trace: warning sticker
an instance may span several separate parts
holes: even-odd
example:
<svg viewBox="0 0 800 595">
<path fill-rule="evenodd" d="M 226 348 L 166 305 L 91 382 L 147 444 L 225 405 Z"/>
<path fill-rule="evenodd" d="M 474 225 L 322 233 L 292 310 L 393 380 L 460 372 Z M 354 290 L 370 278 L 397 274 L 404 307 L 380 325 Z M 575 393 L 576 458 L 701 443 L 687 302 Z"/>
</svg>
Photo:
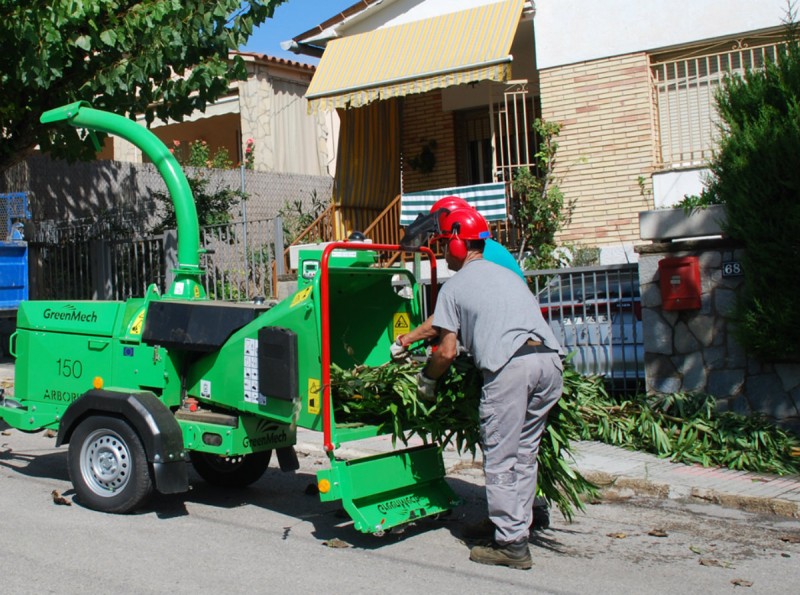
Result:
<svg viewBox="0 0 800 595">
<path fill-rule="evenodd" d="M 393 316 L 393 341 L 397 339 L 399 336 L 410 332 L 410 321 L 408 313 L 395 313 Z"/>
<path fill-rule="evenodd" d="M 255 403 L 262 405 L 266 405 L 266 397 L 259 392 L 258 346 L 258 339 L 249 338 L 245 338 L 244 343 L 244 375 L 243 379 L 244 383 L 244 401 L 250 403 Z"/>
<path fill-rule="evenodd" d="M 321 388 L 321 384 L 318 379 L 310 378 L 308 380 L 308 395 L 307 410 L 309 414 L 313 414 L 315 415 L 320 413 L 320 407 L 321 397 L 320 392 Z"/>
<path fill-rule="evenodd" d="M 298 304 L 306 300 L 311 293 L 312 289 L 311 285 L 300 292 L 296 294 L 291 303 L 290 307 L 294 307 Z"/>
<path fill-rule="evenodd" d="M 136 317 L 130 328 L 130 335 L 141 335 L 145 312 L 142 309 Z"/>
</svg>

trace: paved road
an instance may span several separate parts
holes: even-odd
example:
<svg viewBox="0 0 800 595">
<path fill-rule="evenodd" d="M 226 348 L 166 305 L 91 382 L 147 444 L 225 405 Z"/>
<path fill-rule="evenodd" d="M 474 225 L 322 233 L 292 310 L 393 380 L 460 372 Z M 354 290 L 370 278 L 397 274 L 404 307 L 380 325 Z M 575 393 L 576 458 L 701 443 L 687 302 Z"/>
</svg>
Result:
<svg viewBox="0 0 800 595">
<path fill-rule="evenodd" d="M 747 593 L 794 593 L 800 580 L 800 521 L 773 516 L 762 516 L 705 505 L 663 500 L 621 500 L 592 504 L 569 525 L 556 513 L 551 529 L 533 538 L 534 569 L 529 572 L 477 565 L 468 560 L 468 548 L 457 538 L 461 521 L 477 519 L 484 504 L 480 471 L 467 469 L 448 478 L 465 503 L 446 519 L 423 522 L 401 534 L 378 538 L 356 533 L 334 503 L 320 503 L 317 497 L 305 493 L 317 469 L 328 461 L 313 453 L 301 457 L 301 470 L 288 475 L 272 468 L 250 489 L 235 492 L 211 487 L 192 474 L 192 491 L 185 495 L 159 498 L 137 515 L 117 516 L 94 512 L 78 505 L 55 505 L 50 492 L 55 489 L 74 501 L 66 471 L 66 449 L 54 449 L 54 440 L 42 433 L 24 434 L 0 424 L 0 588 L 5 593 L 201 593 L 220 592 L 465 594 L 470 593 L 730 593 L 736 580 L 753 582 Z M 350 547 L 326 547 L 335 537 Z M 665 536 L 649 535 L 654 530 L 664 531 Z"/>
</svg>

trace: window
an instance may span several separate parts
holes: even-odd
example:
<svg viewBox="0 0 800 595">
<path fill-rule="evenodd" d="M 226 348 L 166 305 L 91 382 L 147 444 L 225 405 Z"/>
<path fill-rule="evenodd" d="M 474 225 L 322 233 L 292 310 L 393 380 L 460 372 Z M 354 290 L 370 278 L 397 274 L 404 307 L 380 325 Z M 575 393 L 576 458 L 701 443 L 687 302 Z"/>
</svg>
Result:
<svg viewBox="0 0 800 595">
<path fill-rule="evenodd" d="M 749 39 L 721 42 L 703 49 L 693 48 L 667 54 L 650 56 L 651 79 L 655 95 L 660 145 L 659 163 L 662 168 L 696 167 L 704 165 L 711 156 L 718 133 L 718 120 L 714 100 L 715 94 L 726 75 L 733 73 L 743 74 L 747 69 L 762 68 L 766 60 L 775 60 L 781 42 L 775 38 Z"/>
<path fill-rule="evenodd" d="M 458 185 L 469 185 L 511 180 L 511 171 L 522 165 L 531 165 L 536 148 L 533 129 L 534 101 L 529 97 L 526 83 L 514 83 L 507 87 L 500 101 L 484 108 L 465 110 L 456 113 L 456 145 L 458 153 Z"/>
</svg>

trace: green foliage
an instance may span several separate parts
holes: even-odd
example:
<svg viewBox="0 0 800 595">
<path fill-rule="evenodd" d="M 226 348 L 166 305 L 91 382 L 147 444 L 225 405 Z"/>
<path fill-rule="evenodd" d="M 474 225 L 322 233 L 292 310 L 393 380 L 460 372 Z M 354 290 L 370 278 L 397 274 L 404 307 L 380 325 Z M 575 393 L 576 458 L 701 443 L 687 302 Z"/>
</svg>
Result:
<svg viewBox="0 0 800 595">
<path fill-rule="evenodd" d="M 225 147 L 220 147 L 212 154 L 207 142 L 203 140 L 199 140 L 189 143 L 189 155 L 185 162 L 179 159 L 179 162 L 191 167 L 199 168 L 222 169 L 230 169 L 234 166 Z"/>
<path fill-rule="evenodd" d="M 194 199 L 200 226 L 220 225 L 231 222 L 230 210 L 242 200 L 247 200 L 247 194 L 240 190 L 227 187 L 218 182 L 212 187 L 213 169 L 233 167 L 226 149 L 222 148 L 212 154 L 205 140 L 189 143 L 188 151 L 177 141 L 173 141 L 173 147 L 170 149 L 182 165 L 195 168 L 186 172 L 189 185 Z M 176 229 L 177 224 L 173 201 L 167 192 L 154 192 L 153 197 L 160 205 L 163 214 L 160 221 L 153 229 L 154 234 L 170 229 Z M 186 153 L 186 157 L 181 156 Z"/>
<path fill-rule="evenodd" d="M 744 291 L 739 297 L 736 311 L 738 337 L 743 346 L 765 361 L 800 360 L 800 310 L 796 306 L 796 285 L 800 270 L 800 171 L 796 158 L 800 150 L 800 47 L 796 36 L 791 38 L 774 62 L 767 62 L 762 70 L 750 70 L 743 76 L 732 76 L 726 79 L 717 97 L 718 110 L 724 123 L 719 148 L 710 166 L 712 174 L 708 189 L 713 199 L 726 205 L 727 217 L 726 234 L 745 242 L 746 248 L 742 261 L 745 277 Z"/>
<path fill-rule="evenodd" d="M 516 170 L 512 184 L 513 191 L 521 196 L 515 210 L 515 217 L 522 232 L 522 240 L 519 251 L 520 258 L 527 249 L 533 254 L 525 260 L 525 270 L 557 268 L 563 263 L 556 252 L 555 235 L 570 222 L 574 205 L 573 201 L 566 201 L 557 184 L 554 174 L 558 144 L 556 139 L 560 131 L 560 124 L 552 122 L 546 122 L 538 118 L 534 121 L 533 128 L 540 141 L 539 149 L 535 155 L 536 171 L 525 168 Z"/>
<path fill-rule="evenodd" d="M 396 440 L 407 441 L 408 437 L 418 434 L 423 440 L 436 442 L 443 446 L 452 443 L 458 451 L 475 453 L 480 443 L 478 408 L 482 383 L 481 373 L 468 361 L 458 360 L 448 375 L 438 383 L 436 403 L 427 403 L 417 399 L 416 376 L 422 365 L 416 362 L 391 363 L 375 368 L 360 367 L 347 371 L 332 365 L 331 376 L 335 416 L 338 422 L 363 423 L 379 426 Z M 583 509 L 583 496 L 596 494 L 596 488 L 568 464 L 571 457 L 569 442 L 578 438 L 581 425 L 576 396 L 597 387 L 596 383 L 587 388 L 587 382 L 574 372 L 566 375 L 564 396 L 550 413 L 548 425 L 539 450 L 539 488 L 548 500 L 556 504 L 567 519 L 571 519 L 575 509 Z"/>
<path fill-rule="evenodd" d="M 596 266 L 600 264 L 600 248 L 595 246 L 591 246 L 570 244 L 566 244 L 562 247 L 570 254 L 569 265 L 573 267 L 588 266 Z"/>
<path fill-rule="evenodd" d="M 792 450 L 800 445 L 797 437 L 770 424 L 762 415 L 743 416 L 728 412 L 715 414 L 716 401 L 713 396 L 697 393 L 680 393 L 655 397 L 640 395 L 626 400 L 616 400 L 598 390 L 595 394 L 587 393 L 579 400 L 581 414 L 585 423 L 581 431 L 582 437 L 632 449 L 647 451 L 676 462 L 700 464 L 704 466 L 721 466 L 739 470 L 785 474 L 800 473 L 800 460 L 792 456 Z"/>
<path fill-rule="evenodd" d="M 229 62 L 228 51 L 237 49 L 246 42 L 255 27 L 265 22 L 283 0 L 217 0 L 213 1 L 185 0 L 122 2 L 115 0 L 72 0 L 68 2 L 28 2 L 3 0 L 0 4 L 0 36 L 5 46 L 0 58 L 0 87 L 6 91 L 0 101 L 0 129 L 3 141 L 0 145 L 0 171 L 20 160 L 38 144 L 42 150 L 56 157 L 92 159 L 96 152 L 83 133 L 70 127 L 47 128 L 39 124 L 38 117 L 46 110 L 79 100 L 91 101 L 93 107 L 121 114 L 144 114 L 149 125 L 155 118 L 180 121 L 195 109 L 202 110 L 227 91 L 230 81 L 245 78 L 247 72 L 240 56 Z"/>
<path fill-rule="evenodd" d="M 249 170 L 254 169 L 255 155 L 255 142 L 253 138 L 248 138 L 245 144 L 244 156 L 244 160 L 245 168 Z"/>
<path fill-rule="evenodd" d="M 310 225 L 318 218 L 327 207 L 327 203 L 318 196 L 315 190 L 311 192 L 311 203 L 310 208 L 306 207 L 306 203 L 300 199 L 285 202 L 282 208 L 278 211 L 278 215 L 282 218 L 283 226 L 284 240 L 287 245 L 292 244 L 297 237 Z"/>
<path fill-rule="evenodd" d="M 704 209 L 711 205 L 723 203 L 719 196 L 705 189 L 698 195 L 684 195 L 684 197 L 681 201 L 677 203 L 676 207 L 683 209 L 686 214 L 689 214 L 693 211 L 700 209 Z"/>
<path fill-rule="evenodd" d="M 547 499 L 558 506 L 565 518 L 571 519 L 576 509 L 582 510 L 584 499 L 596 495 L 597 489 L 570 465 L 572 458 L 570 443 L 579 440 L 597 440 L 621 447 L 649 452 L 676 462 L 725 467 L 738 470 L 784 474 L 800 473 L 800 459 L 791 455 L 800 449 L 800 440 L 795 436 L 770 424 L 762 415 L 743 416 L 731 413 L 716 414 L 716 399 L 709 395 L 680 393 L 655 397 L 641 395 L 621 400 L 607 394 L 601 377 L 583 377 L 567 362 L 565 366 L 563 396 L 551 411 L 538 455 L 539 469 L 539 488 Z M 482 383 L 481 375 L 468 360 L 458 359 L 448 375 L 438 382 L 436 403 L 418 401 L 416 391 L 416 375 L 423 365 L 418 362 L 390 363 L 374 368 L 360 366 L 348 371 L 332 365 L 331 382 L 336 423 L 375 425 L 404 443 L 413 435 L 444 445 L 452 443 L 459 451 L 475 453 L 480 444 L 478 408 Z"/>
</svg>

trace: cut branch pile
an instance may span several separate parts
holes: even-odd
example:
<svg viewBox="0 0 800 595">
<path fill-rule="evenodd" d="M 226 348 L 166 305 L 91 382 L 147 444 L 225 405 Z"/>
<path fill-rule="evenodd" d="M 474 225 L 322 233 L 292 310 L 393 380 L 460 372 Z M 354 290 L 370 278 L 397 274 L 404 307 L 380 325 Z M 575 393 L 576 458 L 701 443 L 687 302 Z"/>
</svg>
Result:
<svg viewBox="0 0 800 595">
<path fill-rule="evenodd" d="M 785 474 L 800 474 L 800 441 L 797 436 L 773 425 L 763 416 L 716 412 L 716 399 L 710 395 L 680 393 L 656 397 L 643 395 L 620 399 L 607 394 L 601 377 L 583 377 L 566 362 L 563 396 L 551 412 L 539 452 L 539 487 L 544 496 L 559 508 L 568 521 L 577 509 L 584 510 L 584 498 L 595 498 L 598 489 L 571 466 L 573 458 L 569 443 L 579 440 L 595 440 L 631 449 L 649 452 L 676 462 L 726 467 L 739 470 Z M 375 368 L 361 367 L 345 370 L 334 366 L 331 371 L 335 417 L 338 423 L 375 425 L 404 443 L 414 435 L 443 447 L 451 443 L 458 451 L 475 454 L 480 445 L 478 408 L 482 381 L 479 371 L 467 360 L 458 359 L 446 377 L 439 382 L 436 403 L 417 400 L 416 375 L 423 365 L 418 362 L 391 363 Z"/>
<path fill-rule="evenodd" d="M 416 375 L 423 365 L 417 362 L 389 363 L 379 367 L 357 367 L 347 371 L 332 365 L 331 374 L 335 419 L 349 424 L 360 423 L 378 426 L 385 432 L 404 443 L 415 434 L 427 442 L 436 442 L 442 447 L 452 443 L 458 451 L 475 454 L 480 445 L 479 419 L 478 408 L 482 383 L 481 373 L 470 362 L 458 360 L 448 375 L 439 382 L 436 403 L 427 403 L 417 399 Z M 582 424 L 574 396 L 579 392 L 574 386 L 551 411 L 546 433 L 541 442 L 539 454 L 539 488 L 548 501 L 557 505 L 566 519 L 571 520 L 575 509 L 583 510 L 583 497 L 596 495 L 596 487 L 570 466 L 572 455 L 569 449 L 570 441 L 580 439 L 578 431 Z M 576 375 L 565 375 L 565 383 L 580 377 Z"/>
</svg>

